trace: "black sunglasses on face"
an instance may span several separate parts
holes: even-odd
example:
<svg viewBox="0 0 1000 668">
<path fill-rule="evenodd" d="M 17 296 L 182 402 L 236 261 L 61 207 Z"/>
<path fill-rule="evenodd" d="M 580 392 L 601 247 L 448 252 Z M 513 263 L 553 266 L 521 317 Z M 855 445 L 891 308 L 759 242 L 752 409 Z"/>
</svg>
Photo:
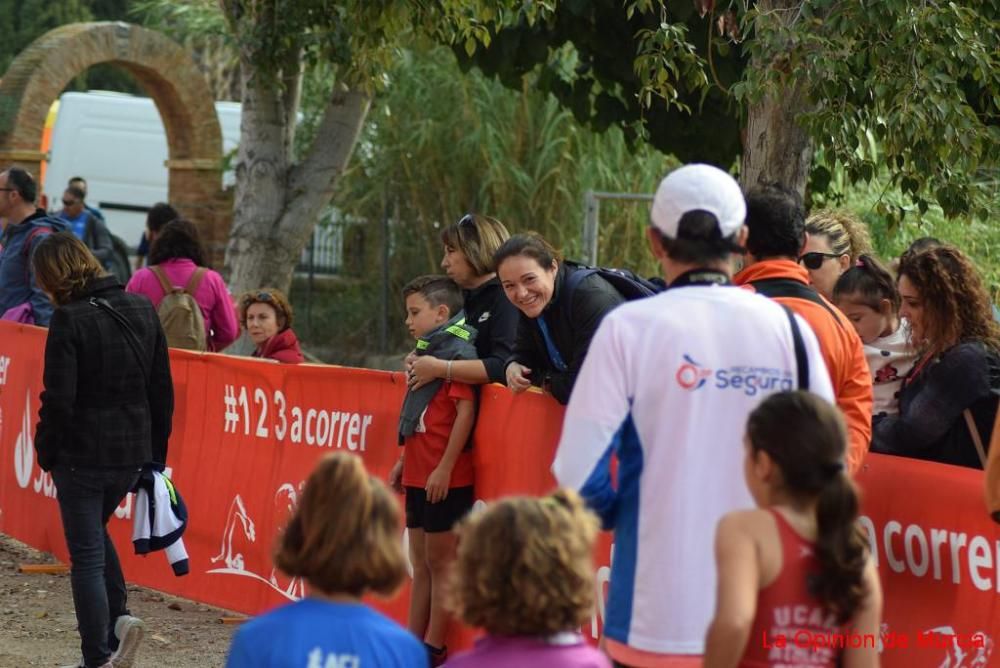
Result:
<svg viewBox="0 0 1000 668">
<path fill-rule="evenodd" d="M 808 269 L 813 270 L 819 270 L 826 258 L 840 258 L 843 254 L 834 253 L 810 252 L 802 255 L 798 258 L 798 262 L 803 265 Z"/>
<path fill-rule="evenodd" d="M 68 207 L 73 206 L 77 204 L 77 202 L 72 200 L 67 200 L 63 199 L 62 202 L 65 207 Z"/>
</svg>

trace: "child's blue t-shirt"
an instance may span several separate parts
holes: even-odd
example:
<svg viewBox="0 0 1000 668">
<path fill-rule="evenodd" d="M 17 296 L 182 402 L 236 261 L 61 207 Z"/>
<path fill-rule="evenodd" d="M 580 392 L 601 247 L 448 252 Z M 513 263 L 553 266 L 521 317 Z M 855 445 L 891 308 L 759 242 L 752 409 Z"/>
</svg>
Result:
<svg viewBox="0 0 1000 668">
<path fill-rule="evenodd" d="M 234 636 L 227 661 L 227 668 L 426 668 L 429 662 L 427 651 L 422 643 L 394 621 L 360 603 L 341 603 L 306 598 L 296 603 L 287 605 L 245 623 Z"/>
</svg>

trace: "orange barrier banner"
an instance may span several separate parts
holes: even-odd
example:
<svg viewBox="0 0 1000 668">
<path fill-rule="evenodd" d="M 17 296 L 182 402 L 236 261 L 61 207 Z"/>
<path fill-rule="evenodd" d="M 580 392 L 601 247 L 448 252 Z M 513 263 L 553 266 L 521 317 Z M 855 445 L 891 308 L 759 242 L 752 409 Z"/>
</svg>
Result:
<svg viewBox="0 0 1000 668">
<path fill-rule="evenodd" d="M 400 453 L 395 441 L 398 413 L 405 389 L 401 374 L 327 366 L 285 366 L 251 359 L 170 351 L 177 403 L 167 464 L 192 516 L 184 540 L 190 556 L 191 574 L 176 578 L 161 553 L 137 558 L 130 549 L 133 510 L 129 496 L 109 524 L 128 580 L 190 599 L 252 614 L 304 595 L 304 583 L 275 571 L 270 560 L 275 539 L 318 456 L 337 448 L 358 454 L 374 474 L 384 478 Z M 988 666 L 1000 635 L 1000 528 L 986 515 L 982 498 L 983 472 L 872 454 L 859 480 L 864 492 L 862 522 L 875 548 L 885 596 L 883 623 L 877 642 L 885 666 Z M 44 355 L 45 330 L 0 321 L 0 462 L 0 514 L 0 531 L 65 560 L 67 556 L 52 480 L 34 462 L 33 440 Z M 475 437 L 478 505 L 508 494 L 543 494 L 555 485 L 549 470 L 561 426 L 562 410 L 554 401 L 535 392 L 513 398 L 503 386 L 484 387 Z M 594 585 L 602 602 L 608 579 L 612 548 L 610 536 L 603 536 L 598 548 L 598 569 Z M 378 607 L 405 622 L 406 591 Z M 597 639 L 604 616 L 601 602 L 584 632 Z M 849 636 L 842 638 L 798 638 L 788 643 L 870 642 Z"/>
</svg>

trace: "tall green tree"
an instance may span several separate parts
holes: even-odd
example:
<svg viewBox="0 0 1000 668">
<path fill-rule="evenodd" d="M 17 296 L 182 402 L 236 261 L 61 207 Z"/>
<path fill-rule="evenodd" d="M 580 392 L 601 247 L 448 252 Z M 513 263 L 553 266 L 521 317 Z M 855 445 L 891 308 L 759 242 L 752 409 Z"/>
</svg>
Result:
<svg viewBox="0 0 1000 668">
<path fill-rule="evenodd" d="M 348 162 L 368 112 L 373 92 L 379 87 L 401 35 L 459 43 L 470 51 L 490 37 L 482 22 L 503 25 L 519 18 L 532 25 L 542 10 L 537 3 L 488 0 L 441 0 L 431 3 L 384 0 L 300 0 L 290 3 L 273 0 L 220 0 L 221 13 L 238 52 L 243 93 L 241 137 L 236 163 L 237 178 L 233 225 L 226 253 L 230 287 L 235 292 L 268 284 L 286 288 L 298 258 Z M 311 144 L 297 152 L 296 133 L 304 70 L 309 64 L 323 62 L 334 68 L 322 113 Z"/>
<path fill-rule="evenodd" d="M 803 190 L 811 173 L 813 186 L 822 189 L 836 166 L 843 167 L 855 182 L 872 180 L 882 164 L 890 170 L 891 182 L 913 197 L 922 210 L 935 200 L 949 216 L 972 213 L 984 216 L 996 190 L 1000 133 L 1000 0 L 971 3 L 886 0 L 879 2 L 842 2 L 835 0 L 758 0 L 751 2 L 704 0 L 562 0 L 549 22 L 498 28 L 489 47 L 463 57 L 509 83 L 536 67 L 546 73 L 540 82 L 584 121 L 599 129 L 616 123 L 686 161 L 703 160 L 729 167 L 738 158 L 744 184 L 776 179 Z M 880 163 L 865 148 L 865 136 L 871 131 L 880 144 Z M 811 163 L 816 148 L 823 148 L 824 164 Z"/>
</svg>

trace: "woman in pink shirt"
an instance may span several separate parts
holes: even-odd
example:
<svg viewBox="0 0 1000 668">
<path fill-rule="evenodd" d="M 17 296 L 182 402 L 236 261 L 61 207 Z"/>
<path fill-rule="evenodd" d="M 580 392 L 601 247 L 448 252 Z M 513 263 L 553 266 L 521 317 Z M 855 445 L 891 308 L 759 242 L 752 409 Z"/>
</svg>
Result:
<svg viewBox="0 0 1000 668">
<path fill-rule="evenodd" d="M 158 268 L 172 286 L 186 287 L 199 267 L 206 267 L 205 256 L 195 225 L 187 220 L 180 219 L 168 223 L 161 228 L 153 240 L 149 256 L 149 266 L 137 271 L 127 285 L 126 291 L 147 296 L 157 309 L 166 294 L 160 280 L 154 272 L 154 267 Z M 221 351 L 237 338 L 239 330 L 233 303 L 222 277 L 213 270 L 207 268 L 191 293 L 203 314 L 206 331 L 207 351 Z"/>
</svg>

